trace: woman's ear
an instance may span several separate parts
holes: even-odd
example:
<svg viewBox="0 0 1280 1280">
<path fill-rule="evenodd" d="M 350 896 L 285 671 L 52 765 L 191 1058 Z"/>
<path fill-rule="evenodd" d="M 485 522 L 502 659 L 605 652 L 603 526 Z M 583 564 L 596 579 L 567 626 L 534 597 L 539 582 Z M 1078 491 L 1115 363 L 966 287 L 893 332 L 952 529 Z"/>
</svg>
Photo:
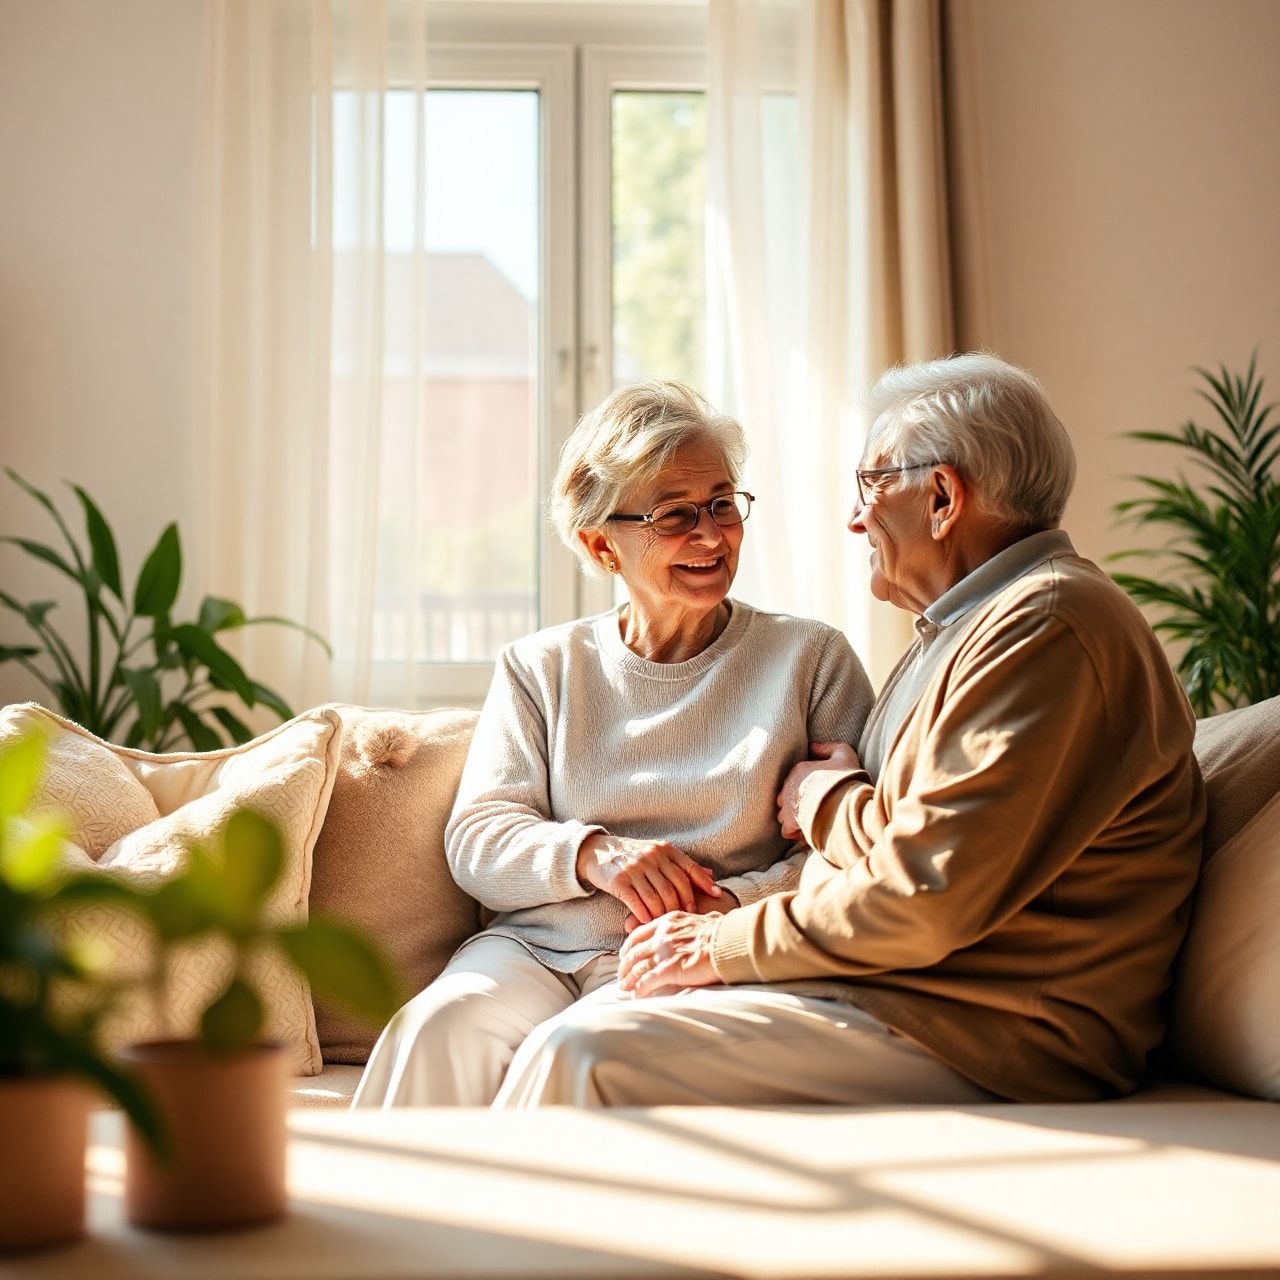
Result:
<svg viewBox="0 0 1280 1280">
<path fill-rule="evenodd" d="M 967 501 L 967 485 L 953 466 L 944 463 L 936 465 L 930 479 L 930 535 L 936 541 L 941 541 L 949 534 L 964 511 Z"/>
<path fill-rule="evenodd" d="M 577 535 L 581 543 L 593 560 L 608 572 L 613 573 L 619 571 L 618 559 L 606 534 L 601 529 L 580 531 Z"/>
</svg>

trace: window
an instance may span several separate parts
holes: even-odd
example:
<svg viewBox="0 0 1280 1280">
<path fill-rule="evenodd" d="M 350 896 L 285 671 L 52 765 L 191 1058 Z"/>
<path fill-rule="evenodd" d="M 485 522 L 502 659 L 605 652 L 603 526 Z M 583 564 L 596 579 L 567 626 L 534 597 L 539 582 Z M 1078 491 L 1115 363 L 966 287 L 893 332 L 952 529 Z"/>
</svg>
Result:
<svg viewBox="0 0 1280 1280">
<path fill-rule="evenodd" d="M 620 383 L 651 375 L 703 383 L 703 224 L 705 113 L 699 14 L 683 14 L 671 45 L 670 17 L 619 7 L 573 22 L 578 39 L 541 18 L 538 6 L 519 6 L 522 28 L 491 29 L 507 6 L 443 6 L 430 30 L 427 95 L 391 88 L 382 104 L 385 169 L 380 218 L 385 251 L 380 419 L 382 469 L 393 485 L 412 484 L 413 502 L 379 502 L 379 579 L 373 590 L 373 660 L 393 677 L 412 662 L 422 704 L 479 700 L 499 646 L 534 629 L 609 606 L 611 583 L 585 579 L 544 518 L 544 501 L 561 445 L 579 416 Z M 334 299 L 343 295 L 342 273 L 359 271 L 352 226 L 369 194 L 358 173 L 342 171 L 341 131 L 363 128 L 357 94 L 339 92 L 335 99 Z M 335 308 L 331 391 L 336 405 L 362 391 L 354 374 L 366 328 Z M 417 191 L 419 140 L 425 148 L 425 202 Z M 341 617 L 332 629 L 341 653 Z"/>
</svg>

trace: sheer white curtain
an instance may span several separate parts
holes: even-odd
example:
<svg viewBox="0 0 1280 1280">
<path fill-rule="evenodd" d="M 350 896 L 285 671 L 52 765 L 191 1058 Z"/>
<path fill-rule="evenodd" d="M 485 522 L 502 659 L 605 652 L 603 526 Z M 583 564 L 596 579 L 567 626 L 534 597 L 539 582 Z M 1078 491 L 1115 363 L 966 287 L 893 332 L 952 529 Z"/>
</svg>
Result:
<svg viewBox="0 0 1280 1280">
<path fill-rule="evenodd" d="M 866 428 L 859 411 L 860 392 L 889 364 L 949 354 L 953 342 L 944 168 L 940 33 L 937 0 L 710 0 L 708 131 L 709 389 L 712 399 L 742 416 L 752 445 L 750 472 L 759 491 L 737 591 L 769 607 L 820 617 L 846 630 L 877 685 L 912 635 L 909 615 L 869 598 L 866 544 L 843 532 Z"/>
<path fill-rule="evenodd" d="M 207 383 L 211 552 L 207 569 L 211 592 L 243 603 L 251 613 L 282 615 L 324 633 L 335 650 L 331 661 L 316 643 L 283 628 L 250 628 L 230 639 L 250 672 L 302 706 L 333 698 L 365 702 L 372 696 L 377 593 L 416 598 L 418 484 L 425 304 L 425 7 L 416 0 L 210 0 L 207 39 L 206 191 L 208 308 Z M 387 161 L 389 128 L 400 132 L 398 154 L 417 157 L 410 183 L 412 245 L 399 245 L 393 270 L 412 275 L 412 287 L 397 290 L 399 400 L 390 413 L 386 401 Z M 410 635 L 399 680 L 378 690 L 388 700 L 412 706 L 415 663 Z M 387 87 L 395 81 L 395 120 L 389 121 Z"/>
</svg>

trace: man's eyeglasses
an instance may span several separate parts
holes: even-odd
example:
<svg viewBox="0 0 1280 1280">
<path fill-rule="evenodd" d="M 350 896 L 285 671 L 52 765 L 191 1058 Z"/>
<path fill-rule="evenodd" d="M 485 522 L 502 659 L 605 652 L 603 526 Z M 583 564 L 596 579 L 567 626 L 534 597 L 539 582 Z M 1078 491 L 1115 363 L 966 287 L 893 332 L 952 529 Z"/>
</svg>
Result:
<svg viewBox="0 0 1280 1280">
<path fill-rule="evenodd" d="M 884 491 L 884 479 L 889 476 L 919 469 L 940 465 L 937 461 L 896 467 L 856 470 L 855 475 L 858 491 L 860 506 L 865 506 L 869 500 L 869 496 L 877 496 Z"/>
<path fill-rule="evenodd" d="M 706 504 L 696 504 L 690 501 L 662 503 L 647 514 L 633 514 L 615 513 L 607 518 L 612 521 L 643 522 L 648 524 L 655 533 L 664 536 L 679 536 L 696 528 L 703 510 L 708 512 L 716 525 L 727 527 L 742 524 L 748 517 L 755 497 L 743 490 L 717 496 Z"/>
</svg>

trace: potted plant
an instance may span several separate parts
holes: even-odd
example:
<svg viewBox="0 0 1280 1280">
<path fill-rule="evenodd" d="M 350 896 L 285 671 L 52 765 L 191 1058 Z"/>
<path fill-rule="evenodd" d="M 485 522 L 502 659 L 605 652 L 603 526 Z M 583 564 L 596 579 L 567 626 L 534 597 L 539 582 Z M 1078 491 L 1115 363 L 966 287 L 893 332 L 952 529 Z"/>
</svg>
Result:
<svg viewBox="0 0 1280 1280">
<path fill-rule="evenodd" d="M 303 922 L 277 926 L 264 919 L 264 908 L 285 860 L 279 831 L 269 819 L 248 809 L 234 813 L 210 848 L 192 847 L 184 869 L 151 891 L 130 890 L 123 903 L 143 913 L 157 940 L 148 983 L 163 1014 L 171 952 L 176 944 L 214 935 L 227 941 L 232 957 L 229 981 L 201 1014 L 198 1039 L 157 1041 L 129 1046 L 122 1055 L 152 1093 L 169 1141 L 169 1155 L 158 1153 L 142 1127 L 131 1122 L 126 1142 L 125 1209 L 136 1225 L 173 1229 L 228 1227 L 272 1220 L 285 1213 L 285 1122 L 288 1064 L 285 1047 L 260 1040 L 265 1013 L 250 972 L 250 960 L 265 949 L 279 952 L 309 980 L 313 995 L 381 1026 L 403 1002 L 398 986 L 378 950 L 359 933 L 336 919 L 315 916 Z"/>
<path fill-rule="evenodd" d="M 249 625 L 274 624 L 300 629 L 330 651 L 317 633 L 280 617 L 248 617 L 241 606 L 221 598 L 205 597 L 194 620 L 176 623 L 171 616 L 180 588 L 183 564 L 178 528 L 173 522 L 165 528 L 141 568 L 131 594 L 124 585 L 115 537 L 100 509 L 80 485 L 71 485 L 84 512 L 86 546 L 78 542 L 51 497 L 6 467 L 9 478 L 45 509 L 59 530 L 67 551 L 32 539 L 8 536 L 0 538 L 73 581 L 83 594 L 87 623 L 87 661 L 78 664 L 67 641 L 50 619 L 55 600 L 24 602 L 0 589 L 0 606 L 20 616 L 35 643 L 0 644 L 0 662 L 15 661 L 42 683 L 56 709 L 104 739 L 159 752 L 175 750 L 187 742 L 198 752 L 252 739 L 253 731 L 227 704 L 265 705 L 285 721 L 294 713 L 278 694 L 249 676 L 218 640 L 219 634 Z"/>
<path fill-rule="evenodd" d="M 77 1238 L 84 1233 L 86 1120 L 95 1087 L 125 1109 L 135 1133 L 157 1153 L 162 1150 L 156 1113 L 134 1076 L 103 1054 L 98 1041 L 99 1023 L 118 990 L 99 967 L 91 950 L 64 942 L 54 922 L 72 901 L 118 899 L 117 887 L 63 876 L 59 868 L 66 828 L 56 817 L 26 813 L 41 774 L 46 746 L 40 734 L 28 734 L 0 749 L 0 1153 L 0 1251 L 49 1245 Z M 74 1005 L 61 997 L 74 993 Z"/>
<path fill-rule="evenodd" d="M 1163 533 L 1158 547 L 1117 553 L 1110 560 L 1144 556 L 1161 562 L 1159 577 L 1117 573 L 1112 576 L 1140 604 L 1158 609 L 1154 630 L 1184 646 L 1175 666 L 1197 715 L 1254 703 L 1280 693 L 1280 475 L 1280 421 L 1268 421 L 1275 405 L 1262 403 L 1263 379 L 1256 374 L 1256 353 L 1243 376 L 1196 369 L 1209 388 L 1198 392 L 1218 417 L 1217 426 L 1206 429 L 1189 420 L 1178 433 L 1140 431 L 1128 433 L 1129 438 L 1177 447 L 1203 472 L 1203 482 L 1145 476 L 1136 477 L 1147 493 L 1115 505 L 1116 513 L 1131 523 L 1159 527 Z"/>
</svg>

